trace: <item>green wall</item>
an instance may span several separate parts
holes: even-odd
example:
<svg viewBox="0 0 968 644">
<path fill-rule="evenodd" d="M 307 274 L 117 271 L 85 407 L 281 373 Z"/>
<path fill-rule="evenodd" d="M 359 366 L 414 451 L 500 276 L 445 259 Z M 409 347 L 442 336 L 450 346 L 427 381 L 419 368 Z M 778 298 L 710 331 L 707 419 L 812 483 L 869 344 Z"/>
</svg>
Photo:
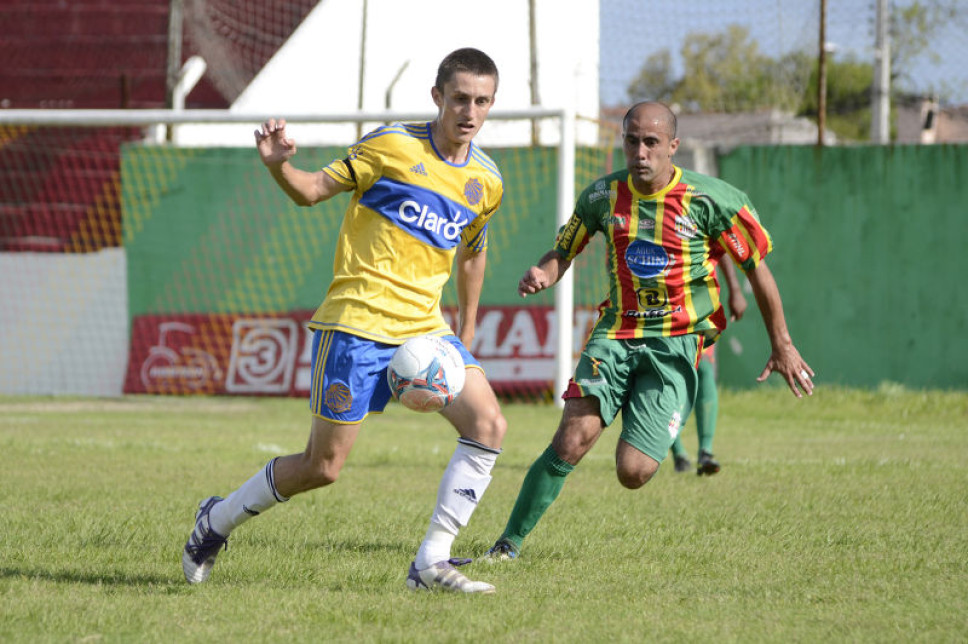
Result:
<svg viewBox="0 0 968 644">
<path fill-rule="evenodd" d="M 719 157 L 720 177 L 746 190 L 774 239 L 775 249 L 767 261 L 779 284 L 793 338 L 807 361 L 818 373 L 817 382 L 872 387 L 888 381 L 913 387 L 968 388 L 968 341 L 966 335 L 968 292 L 962 280 L 968 265 L 968 146 L 878 146 L 823 148 L 792 146 L 738 148 Z M 721 381 L 730 386 L 750 386 L 768 358 L 768 342 L 754 302 L 746 318 L 728 330 L 720 351 Z M 741 356 L 730 350 L 741 344 Z"/>
<path fill-rule="evenodd" d="M 128 260 L 130 317 L 144 314 L 281 312 L 317 308 L 332 277 L 332 261 L 341 220 L 349 200 L 348 194 L 306 209 L 295 206 L 274 183 L 253 149 L 249 148 L 185 149 L 128 145 L 122 151 L 122 229 Z M 522 272 L 552 244 L 555 230 L 556 178 L 556 152 L 552 149 L 527 150 L 515 149 L 488 151 L 505 173 L 505 195 L 501 209 L 490 225 L 490 244 L 483 302 L 494 305 L 519 303 L 515 288 Z M 296 166 L 312 170 L 346 154 L 344 148 L 300 149 Z M 444 305 L 456 305 L 456 290 L 452 283 L 444 295 Z M 528 302 L 551 303 L 552 294 L 543 294 Z"/>
<path fill-rule="evenodd" d="M 775 249 L 768 262 L 779 283 L 792 336 L 821 382 L 870 387 L 888 381 L 915 387 L 968 388 L 968 350 L 965 339 L 968 291 L 959 280 L 968 264 L 964 254 L 968 237 L 968 146 L 824 147 L 740 147 L 719 156 L 720 176 L 747 191 L 774 239 Z M 316 308 L 331 278 L 333 249 L 348 195 L 308 209 L 295 207 L 274 184 L 253 149 L 181 149 L 125 146 L 122 161 L 123 232 L 128 261 L 130 314 L 283 312 Z M 492 224 L 483 304 L 552 304 L 554 295 L 549 291 L 524 302 L 515 294 L 518 278 L 551 245 L 555 230 L 556 152 L 552 149 L 489 150 L 505 177 L 505 202 Z M 734 387 L 752 387 L 770 352 L 753 297 L 747 318 L 729 328 L 720 347 L 721 383 Z M 576 298 L 584 305 L 595 305 L 606 293 L 600 240 L 594 241 L 576 266 Z M 313 170 L 346 153 L 342 148 L 300 149 L 297 166 Z M 579 191 L 597 170 L 582 170 L 576 184 Z M 445 292 L 445 304 L 455 304 L 453 284 Z"/>
</svg>

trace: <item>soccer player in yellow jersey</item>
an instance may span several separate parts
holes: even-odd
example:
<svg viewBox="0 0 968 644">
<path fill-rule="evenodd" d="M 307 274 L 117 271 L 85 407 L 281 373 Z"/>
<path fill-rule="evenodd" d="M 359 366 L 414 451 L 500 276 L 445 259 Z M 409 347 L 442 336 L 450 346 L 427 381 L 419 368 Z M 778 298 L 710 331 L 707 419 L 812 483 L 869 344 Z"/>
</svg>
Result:
<svg viewBox="0 0 968 644">
<path fill-rule="evenodd" d="M 479 50 L 468 48 L 452 51 L 440 64 L 431 95 L 439 113 L 431 123 L 396 124 L 376 129 L 351 148 L 346 156 L 313 173 L 299 169 L 290 163 L 298 148 L 287 134 L 285 120 L 267 120 L 255 134 L 258 153 L 274 180 L 295 203 L 308 207 L 345 192 L 353 193 L 341 226 L 334 262 L 334 279 L 309 325 L 314 333 L 310 405 L 313 418 L 306 451 L 273 459 L 247 482 L 223 499 L 215 496 L 202 501 L 183 555 L 183 567 L 188 583 L 205 582 L 231 531 L 248 519 L 297 494 L 335 483 L 368 414 L 382 412 L 391 396 L 386 376 L 387 365 L 395 349 L 409 337 L 437 334 L 458 348 L 467 366 L 466 383 L 459 397 L 440 412 L 458 431 L 457 447 L 443 475 L 429 527 L 409 570 L 406 581 L 408 588 L 473 593 L 493 593 L 493 585 L 469 579 L 455 567 L 470 560 L 451 558 L 451 548 L 461 526 L 466 525 L 487 487 L 506 432 L 506 423 L 495 395 L 478 362 L 466 349 L 471 346 L 485 269 L 488 221 L 502 201 L 502 180 L 495 163 L 472 142 L 493 106 L 499 73 L 491 58 Z M 459 312 L 457 335 L 447 326 L 440 309 L 441 292 L 456 262 Z"/>
</svg>

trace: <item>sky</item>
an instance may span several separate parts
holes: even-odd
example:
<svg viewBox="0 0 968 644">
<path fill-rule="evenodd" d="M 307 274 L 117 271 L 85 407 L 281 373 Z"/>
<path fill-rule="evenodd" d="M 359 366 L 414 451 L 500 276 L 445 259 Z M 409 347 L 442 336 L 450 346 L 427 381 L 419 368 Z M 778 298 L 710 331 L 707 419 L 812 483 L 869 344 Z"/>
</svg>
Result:
<svg viewBox="0 0 968 644">
<path fill-rule="evenodd" d="M 730 24 L 740 24 L 748 27 L 761 52 L 774 57 L 793 51 L 818 52 L 820 0 L 684 0 L 674 3 L 663 0 L 600 0 L 600 87 L 602 103 L 608 106 L 627 102 L 626 88 L 649 55 L 666 48 L 673 54 L 674 68 L 681 73 L 678 58 L 684 35 L 690 32 L 718 33 Z M 918 58 L 903 81 L 903 89 L 929 93 L 947 87 L 949 104 L 968 104 L 968 0 L 957 0 L 964 8 L 956 22 L 947 25 L 937 32 L 928 52 Z M 874 62 L 876 0 L 827 0 L 826 40 L 834 60 L 842 60 L 852 54 L 857 60 Z M 897 8 L 911 4 L 912 0 L 893 0 L 892 5 Z"/>
</svg>

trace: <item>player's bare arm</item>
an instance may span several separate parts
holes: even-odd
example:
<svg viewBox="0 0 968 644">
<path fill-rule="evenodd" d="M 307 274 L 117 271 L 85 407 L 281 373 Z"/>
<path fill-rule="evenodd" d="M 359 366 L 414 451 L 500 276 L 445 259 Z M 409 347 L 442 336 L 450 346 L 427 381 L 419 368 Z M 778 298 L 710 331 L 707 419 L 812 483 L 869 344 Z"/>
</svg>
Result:
<svg viewBox="0 0 968 644">
<path fill-rule="evenodd" d="M 571 261 L 565 260 L 556 250 L 551 250 L 544 255 L 535 266 L 529 268 L 519 282 L 518 292 L 521 297 L 525 297 L 530 294 L 535 294 L 552 286 L 561 278 L 571 265 Z"/>
<path fill-rule="evenodd" d="M 268 119 L 255 133 L 256 146 L 262 161 L 276 182 L 282 189 L 298 206 L 310 206 L 328 199 L 337 194 L 347 191 L 351 188 L 340 183 L 322 171 L 308 172 L 297 168 L 290 163 L 297 150 L 296 141 L 286 135 L 286 120 Z"/>
<path fill-rule="evenodd" d="M 812 395 L 814 386 L 812 380 L 815 373 L 802 358 L 794 345 L 786 324 L 780 294 L 774 278 L 764 260 L 747 274 L 761 313 L 772 347 L 771 355 L 763 371 L 756 380 L 761 383 L 773 372 L 780 374 L 785 380 L 795 396 L 802 397 L 803 393 Z"/>
<path fill-rule="evenodd" d="M 486 250 L 474 251 L 463 246 L 459 247 L 457 262 L 458 321 L 457 334 L 463 344 L 468 348 L 472 346 L 472 342 L 476 329 L 476 322 L 480 296 L 482 291 L 486 262 Z"/>
</svg>

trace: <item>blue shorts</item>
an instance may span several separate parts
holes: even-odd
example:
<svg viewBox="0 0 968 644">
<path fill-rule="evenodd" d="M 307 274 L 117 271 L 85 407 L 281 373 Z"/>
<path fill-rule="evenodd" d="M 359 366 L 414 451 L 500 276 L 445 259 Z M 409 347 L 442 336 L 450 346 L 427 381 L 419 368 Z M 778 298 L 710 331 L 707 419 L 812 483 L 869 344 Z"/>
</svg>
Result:
<svg viewBox="0 0 968 644">
<path fill-rule="evenodd" d="M 313 415 L 335 423 L 352 424 L 360 422 L 370 413 L 382 413 L 392 395 L 387 380 L 387 368 L 390 360 L 399 345 L 382 343 L 339 331 L 316 329 L 314 333 L 312 348 L 310 409 Z M 480 364 L 469 352 L 455 335 L 441 336 L 457 348 L 466 365 L 480 368 Z"/>
</svg>

